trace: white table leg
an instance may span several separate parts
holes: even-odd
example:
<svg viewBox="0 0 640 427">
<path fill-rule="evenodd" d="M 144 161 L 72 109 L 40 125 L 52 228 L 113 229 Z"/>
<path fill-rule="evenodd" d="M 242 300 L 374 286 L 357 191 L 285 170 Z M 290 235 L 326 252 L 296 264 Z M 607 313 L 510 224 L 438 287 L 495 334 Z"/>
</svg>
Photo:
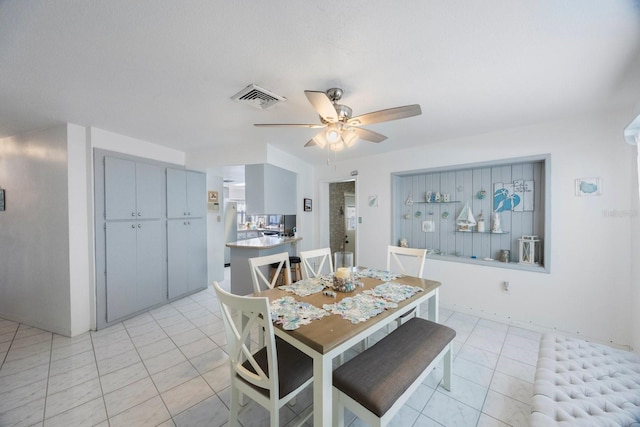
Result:
<svg viewBox="0 0 640 427">
<path fill-rule="evenodd" d="M 313 425 L 316 427 L 320 426 L 325 427 L 330 427 L 332 423 L 332 359 L 328 357 L 319 354 L 314 357 L 313 368 L 314 373 L 313 392 L 314 409 L 313 420 Z"/>
<path fill-rule="evenodd" d="M 435 289 L 434 295 L 430 297 L 428 301 L 428 320 L 438 323 L 439 315 L 438 311 L 439 309 L 439 289 Z"/>
</svg>

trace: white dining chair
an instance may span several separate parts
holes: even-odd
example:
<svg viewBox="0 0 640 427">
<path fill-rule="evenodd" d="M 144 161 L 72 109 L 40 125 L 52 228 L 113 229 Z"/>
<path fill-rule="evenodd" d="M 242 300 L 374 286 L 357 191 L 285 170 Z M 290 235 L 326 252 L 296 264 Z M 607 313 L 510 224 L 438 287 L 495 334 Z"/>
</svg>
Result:
<svg viewBox="0 0 640 427">
<path fill-rule="evenodd" d="M 421 278 L 422 276 L 425 263 L 427 250 L 425 249 L 411 248 L 401 247 L 389 245 L 387 253 L 387 271 L 405 274 Z M 407 320 L 411 314 L 419 315 L 419 308 L 417 307 L 400 316 L 397 320 L 397 325 L 400 326 L 404 320 Z M 413 269 L 411 271 L 407 271 L 410 265 Z"/>
<path fill-rule="evenodd" d="M 249 261 L 254 289 L 254 292 L 259 292 L 265 290 L 274 288 L 278 280 L 281 273 L 284 268 L 284 284 L 291 284 L 291 276 L 289 256 L 288 252 L 281 253 L 259 257 L 249 258 Z M 270 268 L 275 268 L 275 272 L 269 279 L 264 273 L 264 266 L 268 267 L 266 270 Z"/>
<path fill-rule="evenodd" d="M 254 297 L 234 295 L 223 290 L 218 283 L 213 283 L 221 311 L 225 330 L 231 375 L 231 403 L 229 415 L 229 426 L 238 426 L 241 402 L 241 396 L 247 396 L 270 412 L 270 426 L 275 427 L 280 425 L 279 414 L 282 407 L 291 401 L 313 381 L 313 362 L 311 358 L 285 341 L 275 337 L 269 309 L 269 300 L 265 297 Z M 253 354 L 248 345 L 251 333 L 256 327 L 264 336 L 265 346 Z M 299 426 L 306 422 L 312 414 L 313 405 L 310 405 L 300 416 Z"/>
<path fill-rule="evenodd" d="M 331 253 L 331 249 L 328 247 L 326 248 L 317 249 L 305 251 L 301 251 L 299 255 L 301 259 L 303 268 L 302 269 L 302 274 L 303 278 L 314 278 L 334 272 L 334 270 Z"/>
</svg>

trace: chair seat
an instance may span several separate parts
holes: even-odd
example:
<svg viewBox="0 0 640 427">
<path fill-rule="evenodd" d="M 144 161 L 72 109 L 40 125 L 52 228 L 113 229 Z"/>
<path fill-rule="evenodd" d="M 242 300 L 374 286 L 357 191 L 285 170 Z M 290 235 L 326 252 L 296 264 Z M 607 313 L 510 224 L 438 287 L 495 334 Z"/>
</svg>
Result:
<svg viewBox="0 0 640 427">
<path fill-rule="evenodd" d="M 313 362 L 311 358 L 282 339 L 275 337 L 277 355 L 279 378 L 279 389 L 280 399 L 299 387 L 313 375 Z M 254 358 L 262 370 L 269 376 L 266 347 L 264 347 L 254 354 Z M 261 393 L 268 397 L 270 392 L 266 389 L 257 387 L 247 383 Z M 242 365 L 252 372 L 256 373 L 250 363 L 247 361 Z M 244 381 L 239 375 L 240 380 Z"/>
</svg>

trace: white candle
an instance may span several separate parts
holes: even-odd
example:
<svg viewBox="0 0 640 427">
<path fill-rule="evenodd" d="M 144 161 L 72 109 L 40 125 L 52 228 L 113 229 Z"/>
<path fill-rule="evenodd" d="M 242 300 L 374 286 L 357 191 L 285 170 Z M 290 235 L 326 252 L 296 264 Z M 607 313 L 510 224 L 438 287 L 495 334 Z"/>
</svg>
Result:
<svg viewBox="0 0 640 427">
<path fill-rule="evenodd" d="M 341 279 L 346 279 L 350 277 L 349 268 L 345 267 L 342 267 L 337 269 L 334 275 L 334 277 Z"/>
</svg>

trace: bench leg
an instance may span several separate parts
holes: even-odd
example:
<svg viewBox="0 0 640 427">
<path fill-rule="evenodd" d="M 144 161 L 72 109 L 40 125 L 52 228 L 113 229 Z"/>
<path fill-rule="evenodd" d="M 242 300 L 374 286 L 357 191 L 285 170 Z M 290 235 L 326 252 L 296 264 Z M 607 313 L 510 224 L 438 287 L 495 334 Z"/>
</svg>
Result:
<svg viewBox="0 0 640 427">
<path fill-rule="evenodd" d="M 443 386 L 446 390 L 451 391 L 452 363 L 452 347 L 450 342 L 448 348 L 443 358 L 443 365 L 444 370 L 443 377 Z"/>
</svg>

